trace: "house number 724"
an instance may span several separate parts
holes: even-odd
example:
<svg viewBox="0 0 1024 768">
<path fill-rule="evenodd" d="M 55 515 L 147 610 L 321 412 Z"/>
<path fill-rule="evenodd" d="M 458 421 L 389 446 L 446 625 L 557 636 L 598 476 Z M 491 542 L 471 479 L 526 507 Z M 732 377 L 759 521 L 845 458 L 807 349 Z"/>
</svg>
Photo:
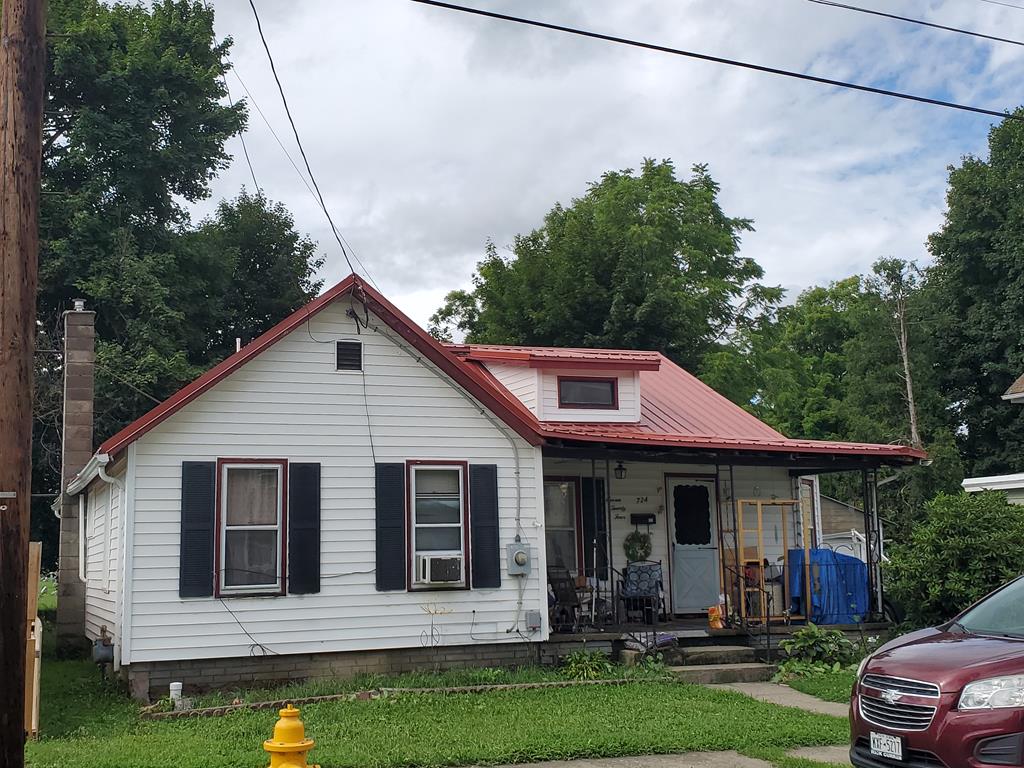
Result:
<svg viewBox="0 0 1024 768">
<path fill-rule="evenodd" d="M 635 500 L 636 505 L 637 504 L 644 504 L 648 502 L 648 497 L 646 496 L 638 496 Z"/>
</svg>

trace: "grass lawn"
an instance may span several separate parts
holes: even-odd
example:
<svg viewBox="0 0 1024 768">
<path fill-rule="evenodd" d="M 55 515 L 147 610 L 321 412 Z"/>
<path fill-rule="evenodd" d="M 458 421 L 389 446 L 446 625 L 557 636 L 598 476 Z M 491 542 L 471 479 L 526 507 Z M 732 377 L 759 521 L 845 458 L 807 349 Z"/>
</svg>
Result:
<svg viewBox="0 0 1024 768">
<path fill-rule="evenodd" d="M 806 677 L 797 678 L 787 682 L 791 687 L 824 700 L 832 702 L 846 703 L 850 701 L 851 690 L 855 679 L 855 672 L 850 670 L 842 670 L 838 672 L 832 672 Z"/>
<path fill-rule="evenodd" d="M 847 737 L 846 720 L 776 707 L 736 693 L 650 680 L 641 680 L 625 685 L 487 692 L 482 694 L 405 694 L 372 701 L 327 703 L 302 707 L 308 734 L 318 741 L 311 759 L 327 768 L 388 768 L 498 763 L 551 759 L 733 749 L 789 767 L 797 765 L 783 757 L 784 750 L 795 746 L 843 743 Z M 38 768 L 125 768 L 256 768 L 267 764 L 261 741 L 270 736 L 276 712 L 239 712 L 220 718 L 173 721 L 141 721 L 136 706 L 111 687 L 102 684 L 90 663 L 49 660 L 43 662 L 42 739 L 27 748 L 28 765 Z"/>
<path fill-rule="evenodd" d="M 52 612 L 56 610 L 57 604 L 57 586 L 55 577 L 45 577 L 40 579 L 39 588 L 39 595 L 37 609 L 40 612 Z"/>
</svg>

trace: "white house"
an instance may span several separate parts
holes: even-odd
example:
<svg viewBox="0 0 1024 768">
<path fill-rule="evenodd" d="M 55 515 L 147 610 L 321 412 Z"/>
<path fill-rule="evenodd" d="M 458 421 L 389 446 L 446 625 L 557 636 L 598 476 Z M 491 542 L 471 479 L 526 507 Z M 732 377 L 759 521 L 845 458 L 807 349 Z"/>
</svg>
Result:
<svg viewBox="0 0 1024 768">
<path fill-rule="evenodd" d="M 1024 504 L 1024 472 L 1003 475 L 965 478 L 962 482 L 963 489 L 969 493 L 991 490 L 1001 491 L 1005 493 L 1009 502 L 1016 504 Z M 1024 373 L 1013 382 L 1001 398 L 1011 403 L 1024 404 Z"/>
<path fill-rule="evenodd" d="M 791 551 L 817 545 L 816 473 L 860 468 L 870 494 L 876 466 L 918 463 L 925 455 L 909 447 L 792 440 L 782 436 L 655 352 L 439 344 L 360 278 L 352 275 L 103 443 L 79 472 L 72 467 L 63 497 L 61 595 L 84 588 L 80 633 L 113 646 L 114 663 L 141 699 L 179 679 L 190 689 L 256 681 L 406 669 L 429 664 L 508 664 L 534 661 L 550 635 L 548 576 L 564 571 L 590 599 L 590 620 L 620 621 L 614 586 L 628 567 L 622 544 L 632 530 L 646 531 L 664 580 L 665 614 L 694 615 L 723 600 L 746 621 L 774 611 L 749 599 L 751 567 L 770 562 L 788 568 Z M 881 610 L 880 587 L 873 572 L 874 609 Z M 795 595 L 785 594 L 786 610 L 799 612 Z M 868 498 L 868 536 L 877 512 Z"/>
</svg>

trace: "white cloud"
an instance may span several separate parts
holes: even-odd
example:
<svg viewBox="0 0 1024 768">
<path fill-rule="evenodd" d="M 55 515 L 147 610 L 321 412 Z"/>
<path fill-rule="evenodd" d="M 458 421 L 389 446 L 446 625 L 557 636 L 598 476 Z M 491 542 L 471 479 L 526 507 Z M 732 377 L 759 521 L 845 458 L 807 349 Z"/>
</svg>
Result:
<svg viewBox="0 0 1024 768">
<path fill-rule="evenodd" d="M 644 157 L 673 158 L 681 172 L 697 161 L 709 163 L 727 214 L 754 218 L 756 230 L 745 237 L 743 251 L 764 265 L 769 282 L 804 287 L 864 270 L 880 255 L 925 258 L 924 240 L 941 224 L 947 165 L 984 150 L 990 119 L 508 24 L 394 0 L 304 0 L 300 3 L 256 2 L 310 160 L 335 220 L 389 298 L 423 323 L 449 289 L 466 286 L 488 236 L 501 245 L 538 224 L 555 201 L 568 202 L 604 171 L 637 166 Z M 1008 109 L 1023 100 L 1014 88 L 1024 73 L 1022 49 L 794 0 L 753 0 L 501 2 L 475 2 L 483 7 L 773 66 Z M 323 217 L 254 108 L 246 140 L 258 180 L 269 196 L 285 203 L 329 256 L 323 277 L 332 282 L 348 272 Z M 289 151 L 300 162 L 247 3 L 216 0 L 217 32 L 235 38 L 232 61 Z M 965 0 L 872 3 L 889 11 L 1024 39 L 1024 12 Z M 235 163 L 215 184 L 213 200 L 196 207 L 198 216 L 251 180 L 237 140 L 232 141 Z M 234 96 L 243 94 L 237 80 L 228 76 Z"/>
</svg>

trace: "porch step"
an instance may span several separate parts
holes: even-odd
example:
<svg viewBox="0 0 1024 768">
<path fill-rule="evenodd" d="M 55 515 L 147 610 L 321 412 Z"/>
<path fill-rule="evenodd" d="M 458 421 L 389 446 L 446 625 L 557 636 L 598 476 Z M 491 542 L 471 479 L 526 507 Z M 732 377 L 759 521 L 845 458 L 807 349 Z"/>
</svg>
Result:
<svg viewBox="0 0 1024 768">
<path fill-rule="evenodd" d="M 732 645 L 710 645 L 708 646 L 672 648 L 664 652 L 665 663 L 671 665 L 680 665 L 684 666 L 703 665 L 738 664 L 756 662 L 755 649 L 748 646 Z"/>
<path fill-rule="evenodd" d="M 770 680 L 778 669 L 775 665 L 756 663 L 740 663 L 736 664 L 697 664 L 669 667 L 668 671 L 680 682 L 705 685 L 745 682 L 765 682 Z"/>
</svg>

